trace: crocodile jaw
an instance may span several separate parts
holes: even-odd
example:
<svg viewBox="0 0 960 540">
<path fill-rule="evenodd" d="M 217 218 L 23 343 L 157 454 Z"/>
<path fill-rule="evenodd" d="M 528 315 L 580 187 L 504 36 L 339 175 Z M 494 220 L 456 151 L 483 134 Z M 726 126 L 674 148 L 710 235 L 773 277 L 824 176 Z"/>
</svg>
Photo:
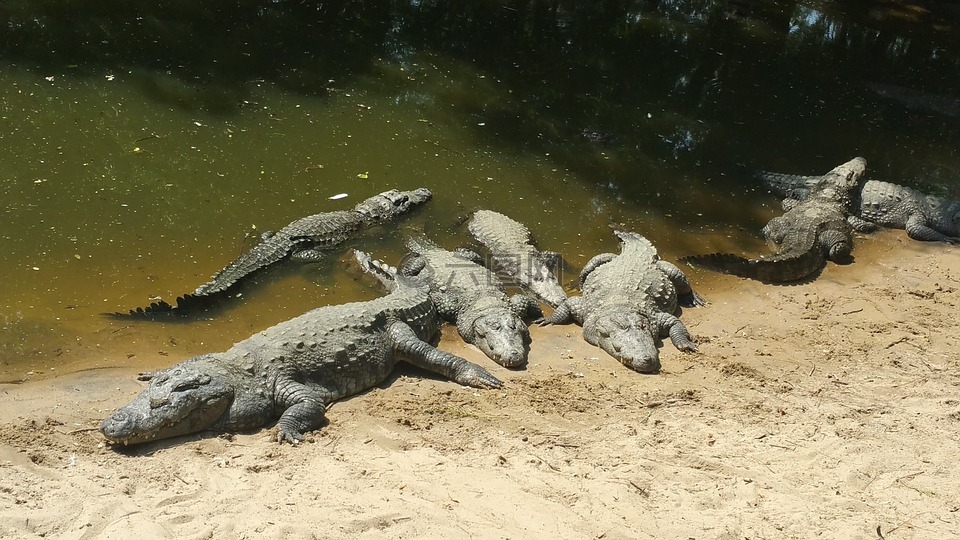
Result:
<svg viewBox="0 0 960 540">
<path fill-rule="evenodd" d="M 488 315 L 477 319 L 473 326 L 472 343 L 478 347 L 487 356 L 504 367 L 519 367 L 525 365 L 527 361 L 527 340 L 529 336 L 526 326 L 521 319 L 510 312 L 493 315 Z"/>
</svg>

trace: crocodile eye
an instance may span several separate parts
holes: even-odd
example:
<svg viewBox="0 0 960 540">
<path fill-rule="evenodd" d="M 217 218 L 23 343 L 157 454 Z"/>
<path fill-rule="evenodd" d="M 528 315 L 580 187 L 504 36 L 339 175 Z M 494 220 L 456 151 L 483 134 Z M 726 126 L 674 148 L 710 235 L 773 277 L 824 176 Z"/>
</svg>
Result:
<svg viewBox="0 0 960 540">
<path fill-rule="evenodd" d="M 490 329 L 496 331 L 501 329 L 501 325 L 499 321 L 495 320 L 491 321 L 490 321 L 489 325 Z"/>
<path fill-rule="evenodd" d="M 194 390 L 198 388 L 202 385 L 208 384 L 210 381 L 210 376 L 202 376 L 202 377 L 181 382 L 176 384 L 172 391 L 175 392 L 181 392 L 190 390 Z"/>
<path fill-rule="evenodd" d="M 150 398 L 150 408 L 153 409 L 159 408 L 163 406 L 168 405 L 170 402 L 169 398 Z"/>
<path fill-rule="evenodd" d="M 394 206 L 400 206 L 405 203 L 409 200 L 408 196 L 403 196 L 393 201 Z"/>
</svg>

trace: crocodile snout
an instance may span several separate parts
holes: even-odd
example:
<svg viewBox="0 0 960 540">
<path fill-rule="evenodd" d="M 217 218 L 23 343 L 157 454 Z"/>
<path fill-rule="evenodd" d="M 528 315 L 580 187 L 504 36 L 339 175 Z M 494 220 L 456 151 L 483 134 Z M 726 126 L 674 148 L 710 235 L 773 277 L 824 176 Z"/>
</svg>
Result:
<svg viewBox="0 0 960 540">
<path fill-rule="evenodd" d="M 506 351 L 492 351 L 490 356 L 497 363 L 505 367 L 518 367 L 523 365 L 526 361 L 526 355 L 524 350 L 520 349 L 511 349 Z"/>
<path fill-rule="evenodd" d="M 130 436 L 134 428 L 134 418 L 124 410 L 119 410 L 102 421 L 99 428 L 101 433 L 108 439 L 115 442 L 122 441 Z"/>
</svg>

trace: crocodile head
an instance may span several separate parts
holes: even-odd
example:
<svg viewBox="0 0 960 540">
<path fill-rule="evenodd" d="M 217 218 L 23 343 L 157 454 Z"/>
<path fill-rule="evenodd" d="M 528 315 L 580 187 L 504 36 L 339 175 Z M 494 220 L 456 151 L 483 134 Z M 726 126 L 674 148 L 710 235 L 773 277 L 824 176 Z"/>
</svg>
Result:
<svg viewBox="0 0 960 540">
<path fill-rule="evenodd" d="M 209 429 L 220 429 L 237 426 L 253 419 L 244 417 L 247 410 L 260 414 L 253 406 L 236 406 L 237 390 L 243 382 L 237 377 L 252 377 L 237 366 L 218 361 L 213 355 L 203 355 L 185 361 L 151 376 L 149 385 L 132 401 L 101 422 L 100 431 L 111 443 L 136 444 L 203 431 Z"/>
<path fill-rule="evenodd" d="M 432 194 L 427 188 L 419 188 L 412 191 L 406 191 L 390 190 L 371 197 L 356 205 L 354 210 L 374 220 L 388 220 L 407 212 L 411 209 L 431 199 Z"/>
<path fill-rule="evenodd" d="M 599 347 L 628 367 L 642 373 L 654 373 L 659 371 L 660 367 L 659 353 L 651 321 L 635 311 L 625 308 L 618 310 L 608 310 L 586 317 L 583 326 L 583 336 L 587 342 Z"/>
<path fill-rule="evenodd" d="M 856 157 L 836 167 L 821 177 L 820 188 L 836 190 L 842 193 L 849 192 L 857 188 L 866 169 L 866 160 L 861 157 Z"/>
<path fill-rule="evenodd" d="M 527 327 L 519 317 L 508 310 L 498 310 L 492 313 L 488 313 L 476 318 L 473 322 L 472 327 L 467 330 L 469 337 L 469 342 L 477 346 L 487 356 L 504 367 L 519 367 L 527 363 L 527 345 L 529 338 Z M 463 336 L 466 341 L 468 336 Z"/>
</svg>

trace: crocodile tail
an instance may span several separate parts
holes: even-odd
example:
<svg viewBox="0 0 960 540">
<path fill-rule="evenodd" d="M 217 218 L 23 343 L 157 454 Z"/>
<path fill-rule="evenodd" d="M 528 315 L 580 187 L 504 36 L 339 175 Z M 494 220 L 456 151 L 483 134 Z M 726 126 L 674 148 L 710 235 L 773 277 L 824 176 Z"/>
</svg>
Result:
<svg viewBox="0 0 960 540">
<path fill-rule="evenodd" d="M 825 263 L 825 259 L 821 250 L 815 247 L 796 254 L 778 254 L 768 257 L 753 259 L 748 259 L 737 255 L 725 253 L 717 253 L 682 257 L 680 261 L 684 263 L 701 266 L 717 271 L 754 279 L 768 283 L 782 283 L 800 280 L 810 276 L 822 268 Z"/>
<path fill-rule="evenodd" d="M 256 246 L 239 257 L 214 275 L 210 281 L 199 286 L 194 292 L 194 296 L 207 296 L 224 291 L 248 275 L 275 263 L 281 260 L 290 254 L 292 244 L 287 241 L 277 239 L 276 235 L 256 245 Z"/>
<path fill-rule="evenodd" d="M 821 176 L 805 176 L 777 173 L 765 171 L 760 171 L 755 174 L 755 178 L 760 181 L 770 189 L 775 194 L 789 198 L 801 200 L 807 196 L 813 187 L 819 180 Z"/>
<path fill-rule="evenodd" d="M 188 316 L 211 307 L 215 302 L 209 297 L 200 297 L 188 294 L 176 298 L 175 306 L 161 299 L 145 307 L 138 307 L 130 310 L 126 313 L 117 312 L 104 314 L 116 319 L 131 319 L 156 320 L 167 317 L 178 316 Z"/>
</svg>

